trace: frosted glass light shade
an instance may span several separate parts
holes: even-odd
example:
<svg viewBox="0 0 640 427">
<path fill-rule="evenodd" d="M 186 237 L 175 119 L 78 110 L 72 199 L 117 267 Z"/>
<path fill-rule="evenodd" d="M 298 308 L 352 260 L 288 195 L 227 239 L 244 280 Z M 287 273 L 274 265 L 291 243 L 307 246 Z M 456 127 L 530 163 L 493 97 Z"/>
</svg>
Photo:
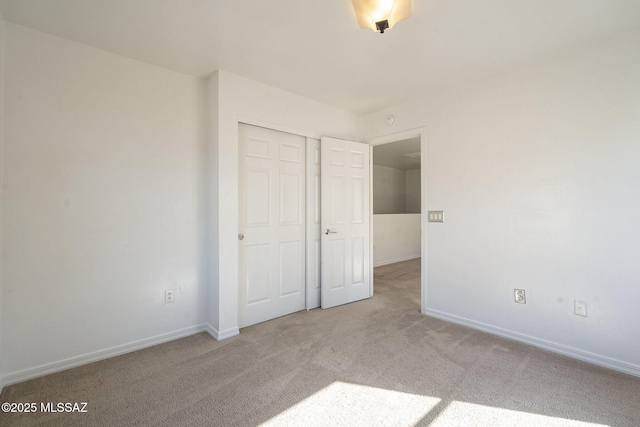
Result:
<svg viewBox="0 0 640 427">
<path fill-rule="evenodd" d="M 377 32 L 376 22 L 387 20 L 389 29 L 393 27 L 397 22 L 411 17 L 411 0 L 351 0 L 360 28 L 369 28 Z"/>
</svg>

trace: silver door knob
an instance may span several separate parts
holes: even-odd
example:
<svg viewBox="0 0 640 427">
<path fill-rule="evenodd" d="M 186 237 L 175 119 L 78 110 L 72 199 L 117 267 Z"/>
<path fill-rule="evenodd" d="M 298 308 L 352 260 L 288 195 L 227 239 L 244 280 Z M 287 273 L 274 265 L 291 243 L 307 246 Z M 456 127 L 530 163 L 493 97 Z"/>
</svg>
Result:
<svg viewBox="0 0 640 427">
<path fill-rule="evenodd" d="M 243 240 L 245 236 L 244 235 L 243 233 L 239 233 L 238 235 L 238 239 L 241 240 Z"/>
<path fill-rule="evenodd" d="M 337 234 L 337 232 L 336 231 L 332 231 L 329 229 L 325 229 L 324 233 L 327 235 L 330 234 Z"/>
</svg>

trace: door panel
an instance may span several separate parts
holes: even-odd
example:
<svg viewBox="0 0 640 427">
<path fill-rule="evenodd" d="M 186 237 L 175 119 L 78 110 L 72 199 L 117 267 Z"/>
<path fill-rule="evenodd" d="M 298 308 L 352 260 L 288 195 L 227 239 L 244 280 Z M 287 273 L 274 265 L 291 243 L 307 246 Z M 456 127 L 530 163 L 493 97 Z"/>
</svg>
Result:
<svg viewBox="0 0 640 427">
<path fill-rule="evenodd" d="M 280 255 L 279 259 L 280 263 L 280 296 L 287 296 L 297 294 L 301 292 L 300 286 L 301 270 L 301 265 L 304 265 L 304 260 L 299 256 L 303 253 L 300 240 L 295 242 L 288 242 L 280 243 Z"/>
<path fill-rule="evenodd" d="M 270 258 L 270 246 L 267 244 L 254 244 L 246 247 L 245 252 L 245 273 L 246 281 L 245 285 L 246 293 L 246 304 L 249 305 L 270 300 L 270 291 L 269 287 L 263 284 L 264 278 L 270 277 L 270 268 L 269 264 Z"/>
<path fill-rule="evenodd" d="M 370 147 L 365 144 L 323 137 L 321 141 L 321 179 L 322 243 L 321 302 L 322 309 L 371 297 L 370 272 L 370 193 L 369 189 L 370 175 Z"/>
<path fill-rule="evenodd" d="M 281 225 L 302 225 L 301 212 L 302 189 L 301 184 L 302 176 L 298 173 L 280 173 L 280 193 L 282 197 L 280 199 L 281 203 L 280 210 L 281 215 L 280 220 Z"/>
<path fill-rule="evenodd" d="M 239 230 L 244 237 L 239 243 L 239 326 L 243 327 L 301 310 L 305 308 L 305 171 L 305 137 L 298 136 L 258 127 L 240 124 L 239 130 Z"/>
<path fill-rule="evenodd" d="M 270 171 L 264 169 L 246 168 L 246 189 L 249 193 L 246 198 L 246 226 L 269 226 L 271 222 L 270 219 L 270 203 L 269 192 L 271 177 Z"/>
</svg>

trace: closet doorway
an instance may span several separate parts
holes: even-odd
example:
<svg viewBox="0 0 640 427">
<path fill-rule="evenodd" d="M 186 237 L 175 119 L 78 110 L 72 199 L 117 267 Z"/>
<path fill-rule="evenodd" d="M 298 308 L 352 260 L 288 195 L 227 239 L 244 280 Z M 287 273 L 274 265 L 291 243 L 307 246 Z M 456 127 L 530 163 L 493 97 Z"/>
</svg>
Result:
<svg viewBox="0 0 640 427">
<path fill-rule="evenodd" d="M 241 123 L 239 127 L 239 234 L 238 257 L 239 263 L 238 282 L 239 326 L 244 327 L 298 311 L 317 307 L 328 308 L 371 297 L 370 204 L 370 145 L 323 136 L 320 140 L 289 133 Z"/>
</svg>

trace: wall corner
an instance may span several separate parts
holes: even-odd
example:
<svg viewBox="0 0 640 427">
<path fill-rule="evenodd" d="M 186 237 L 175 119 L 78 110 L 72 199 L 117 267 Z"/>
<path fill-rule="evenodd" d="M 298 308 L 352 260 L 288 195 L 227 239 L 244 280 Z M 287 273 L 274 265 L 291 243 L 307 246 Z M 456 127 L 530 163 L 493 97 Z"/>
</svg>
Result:
<svg viewBox="0 0 640 427">
<path fill-rule="evenodd" d="M 206 261 L 207 275 L 207 306 L 206 315 L 207 331 L 217 331 L 220 327 L 219 314 L 220 310 L 219 267 L 219 191 L 219 72 L 217 71 L 207 77 L 205 81 L 206 99 L 205 97 L 206 125 L 206 148 L 207 152 L 205 169 L 206 169 L 206 223 L 207 249 Z"/>
</svg>

